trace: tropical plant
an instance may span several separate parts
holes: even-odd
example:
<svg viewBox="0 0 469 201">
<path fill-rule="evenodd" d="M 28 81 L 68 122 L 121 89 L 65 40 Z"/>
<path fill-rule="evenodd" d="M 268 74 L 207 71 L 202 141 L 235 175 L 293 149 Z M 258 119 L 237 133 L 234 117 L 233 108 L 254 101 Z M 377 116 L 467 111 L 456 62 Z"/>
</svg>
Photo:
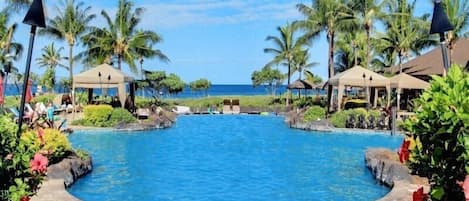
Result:
<svg viewBox="0 0 469 201">
<path fill-rule="evenodd" d="M 293 58 L 293 67 L 292 72 L 298 72 L 299 74 L 299 78 L 301 81 L 302 77 L 302 74 L 307 70 L 313 67 L 318 65 L 320 63 L 314 62 L 308 63 L 310 59 L 309 54 L 309 49 L 305 49 L 307 50 L 299 51 L 295 52 L 295 54 Z"/>
<path fill-rule="evenodd" d="M 269 66 L 265 66 L 261 71 L 255 71 L 251 74 L 251 78 L 253 87 L 264 85 L 272 96 L 275 96 L 276 89 L 280 86 L 284 79 L 284 75 L 277 69 L 273 69 Z"/>
<path fill-rule="evenodd" d="M 365 49 L 361 48 L 366 46 L 366 37 L 365 32 L 358 31 L 349 32 L 339 33 L 337 38 L 336 45 L 337 49 L 335 55 L 336 60 L 335 63 L 335 70 L 339 72 L 345 71 L 347 69 L 357 65 L 366 66 L 366 53 Z"/>
<path fill-rule="evenodd" d="M 7 8 L 2 10 L 0 14 L 0 64 L 5 72 L 18 71 L 14 67 L 11 61 L 13 60 L 17 60 L 21 54 L 23 50 L 22 45 L 13 41 L 13 35 L 16 31 L 17 25 L 16 23 L 9 25 L 10 16 L 10 12 Z M 6 69 L 8 68 L 14 68 L 12 69 Z"/>
<path fill-rule="evenodd" d="M 416 117 L 405 121 L 404 127 L 411 137 L 416 141 L 420 142 L 422 146 L 416 146 L 411 152 L 413 160 L 411 160 L 409 166 L 418 175 L 425 176 L 429 179 L 431 186 L 431 199 L 448 201 L 453 200 L 465 200 L 463 190 L 458 183 L 464 181 L 469 172 L 469 98 L 469 74 L 463 71 L 460 66 L 454 65 L 449 69 L 447 77 L 432 76 L 431 86 L 418 98 L 413 100 L 418 106 L 416 112 Z"/>
<path fill-rule="evenodd" d="M 312 73 L 311 71 L 307 70 L 304 71 L 305 78 L 307 81 L 313 84 L 319 84 L 323 82 L 321 81 L 323 81 L 321 77 Z"/>
<path fill-rule="evenodd" d="M 412 54 L 419 55 L 421 50 L 424 48 L 435 44 L 436 42 L 429 34 L 428 30 L 430 25 L 427 19 L 428 19 L 429 15 L 425 14 L 420 17 L 414 17 L 414 13 L 416 5 L 416 0 L 409 3 L 405 0 L 399 1 L 387 1 L 385 8 L 389 15 L 385 16 L 384 21 L 386 28 L 385 34 L 381 33 L 378 36 L 380 42 L 377 44 L 379 51 L 397 53 L 400 72 L 402 72 L 402 65 L 403 61 L 409 58 Z"/>
<path fill-rule="evenodd" d="M 0 118 L 0 176 L 0 200 L 6 200 L 19 201 L 24 199 L 28 200 L 38 189 L 45 175 L 47 168 L 48 159 L 37 151 L 32 144 L 24 140 L 20 140 L 16 134 L 17 124 L 11 120 L 11 118 L 6 115 L 2 115 Z M 40 137 L 39 132 L 38 134 L 36 138 Z"/>
<path fill-rule="evenodd" d="M 315 105 L 316 106 L 309 107 L 305 113 L 304 114 L 304 121 L 307 122 L 320 120 L 325 118 L 326 110 L 322 107 Z"/>
<path fill-rule="evenodd" d="M 61 40 L 65 40 L 69 47 L 68 59 L 69 61 L 68 67 L 69 73 L 69 78 L 73 84 L 73 62 L 76 58 L 73 53 L 73 49 L 79 40 L 82 35 L 89 30 L 89 24 L 94 17 L 95 19 L 95 14 L 89 14 L 91 8 L 90 6 L 83 8 L 84 4 L 85 3 L 81 2 L 76 3 L 75 0 L 61 0 L 61 8 L 57 7 L 56 10 L 59 14 L 53 18 L 48 20 L 47 27 L 39 31 L 39 34 L 46 34 L 54 37 Z"/>
<path fill-rule="evenodd" d="M 31 1 L 32 0 L 6 0 L 7 6 L 7 8 L 13 8 L 13 10 L 17 11 L 25 8 L 30 5 Z"/>
<path fill-rule="evenodd" d="M 137 72 L 135 61 L 143 57 L 151 57 L 155 56 L 167 62 L 167 57 L 158 50 L 154 50 L 151 46 L 162 41 L 161 37 L 156 32 L 145 30 L 137 30 L 137 26 L 141 20 L 141 16 L 144 10 L 143 8 L 138 8 L 131 10 L 134 6 L 133 2 L 126 0 L 119 0 L 118 7 L 114 20 L 112 20 L 109 14 L 104 10 L 100 13 L 105 19 L 107 24 L 107 28 L 102 28 L 94 27 L 91 32 L 83 37 L 83 39 L 88 49 L 85 53 L 87 63 L 96 63 L 109 62 L 113 59 L 116 59 L 118 64 L 118 69 L 121 70 L 121 65 L 122 61 L 128 64 L 131 71 L 135 73 Z"/>
<path fill-rule="evenodd" d="M 351 8 L 356 11 L 355 18 L 357 24 L 359 24 L 359 29 L 364 29 L 366 34 L 366 45 L 358 47 L 366 47 L 365 49 L 364 65 L 365 69 L 370 67 L 372 51 L 372 36 L 373 32 L 374 22 L 382 18 L 383 14 L 381 11 L 384 1 L 377 2 L 376 0 L 353 0 L 349 3 L 351 3 Z"/>
<path fill-rule="evenodd" d="M 289 85 L 291 77 L 293 64 L 294 62 L 294 58 L 298 53 L 296 52 L 303 51 L 304 46 L 308 44 L 307 38 L 303 37 L 297 37 L 296 34 L 298 30 L 298 27 L 288 22 L 284 27 L 277 27 L 278 32 L 280 33 L 280 37 L 274 36 L 269 36 L 265 39 L 268 41 L 272 41 L 274 46 L 273 48 L 265 48 L 263 52 L 273 54 L 274 56 L 273 60 L 269 62 L 266 66 L 270 66 L 276 64 L 282 64 L 280 63 L 286 64 L 288 69 L 287 76 L 287 85 Z M 287 102 L 288 105 L 288 99 Z"/>
<path fill-rule="evenodd" d="M 64 49 L 61 46 L 58 50 L 54 47 L 54 43 L 50 43 L 52 44 L 46 46 L 42 49 L 42 53 L 41 57 L 36 59 L 37 62 L 40 67 L 45 67 L 47 68 L 42 80 L 42 84 L 48 89 L 52 92 L 54 88 L 55 84 L 55 77 L 56 67 L 59 66 L 64 68 L 69 71 L 68 67 L 60 63 L 60 61 L 65 58 L 60 55 L 60 51 Z"/>
<path fill-rule="evenodd" d="M 460 38 L 465 34 L 469 33 L 467 31 L 469 24 L 469 0 L 443 0 L 442 2 L 446 13 L 451 24 L 453 25 L 454 29 L 448 32 L 447 37 L 451 64 L 453 61 L 453 51 L 456 45 L 456 41 Z"/>
<path fill-rule="evenodd" d="M 334 49 L 336 33 L 338 31 L 352 30 L 352 28 L 357 26 L 353 22 L 353 14 L 351 9 L 346 5 L 344 0 L 313 0 L 311 7 L 301 3 L 297 5 L 298 10 L 304 15 L 306 19 L 297 22 L 298 26 L 302 27 L 306 32 L 304 37 L 313 38 L 319 35 L 320 32 L 325 31 L 327 36 L 327 40 L 329 44 L 328 63 L 328 78 L 332 77 L 334 74 Z"/>
<path fill-rule="evenodd" d="M 211 82 L 209 80 L 205 79 L 199 79 L 194 81 L 190 83 L 189 84 L 189 85 L 192 91 L 204 91 L 205 93 L 205 95 L 207 95 L 207 91 L 210 87 L 211 86 Z"/>
<path fill-rule="evenodd" d="M 161 84 L 169 94 L 176 94 L 182 92 L 185 86 L 185 84 L 183 80 L 178 76 L 175 74 L 171 73 L 171 74 L 161 81 L 160 85 Z"/>
</svg>

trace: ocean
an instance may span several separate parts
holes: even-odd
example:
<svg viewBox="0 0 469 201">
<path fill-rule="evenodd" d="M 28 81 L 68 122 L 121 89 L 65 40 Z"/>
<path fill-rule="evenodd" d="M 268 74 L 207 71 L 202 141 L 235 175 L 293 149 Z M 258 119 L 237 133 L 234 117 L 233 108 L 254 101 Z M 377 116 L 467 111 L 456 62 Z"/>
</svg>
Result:
<svg viewBox="0 0 469 201">
<path fill-rule="evenodd" d="M 196 98 L 210 96 L 231 96 L 238 95 L 243 96 L 262 95 L 266 95 L 270 94 L 266 87 L 260 86 L 255 88 L 251 85 L 245 84 L 230 85 L 226 84 L 216 84 L 218 85 L 213 85 L 205 92 L 200 91 L 196 92 L 192 91 L 187 85 L 182 92 L 177 94 L 169 94 L 163 93 L 162 96 L 164 98 Z M 13 84 L 8 84 L 5 93 L 5 95 L 9 96 L 14 95 L 18 95 L 22 89 L 22 85 L 17 86 Z M 157 96 L 158 94 L 149 89 L 145 89 L 145 97 Z M 276 95 L 283 94 L 286 90 L 286 85 L 279 87 L 276 91 Z M 63 93 L 68 92 L 61 86 L 55 86 L 55 93 Z M 109 89 L 107 93 L 109 95 L 116 95 L 117 89 Z M 32 93 L 37 93 L 38 89 L 35 84 L 32 88 Z M 94 93 L 97 95 L 101 94 L 101 89 L 94 89 Z M 136 96 L 142 96 L 142 91 L 137 89 Z M 308 94 L 314 94 L 317 92 L 314 90 L 308 90 Z M 321 95 L 325 92 L 321 91 Z M 77 91 L 81 91 L 79 88 Z"/>
</svg>

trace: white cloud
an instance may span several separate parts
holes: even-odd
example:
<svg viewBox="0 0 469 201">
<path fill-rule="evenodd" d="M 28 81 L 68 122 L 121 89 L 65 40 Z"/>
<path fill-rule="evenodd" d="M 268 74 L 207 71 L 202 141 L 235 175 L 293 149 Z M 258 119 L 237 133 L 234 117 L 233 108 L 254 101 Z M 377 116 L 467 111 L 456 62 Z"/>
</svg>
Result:
<svg viewBox="0 0 469 201">
<path fill-rule="evenodd" d="M 185 1 L 185 3 L 158 3 L 150 4 L 150 3 L 139 5 L 146 9 L 144 15 L 143 26 L 157 25 L 163 27 L 176 27 L 198 24 L 204 25 L 217 24 L 233 24 L 256 21 L 283 20 L 290 20 L 299 19 L 301 16 L 295 7 L 296 2 L 276 3 L 272 3 L 272 1 L 258 1 L 238 0 L 224 1 L 207 0 L 203 1 Z"/>
</svg>

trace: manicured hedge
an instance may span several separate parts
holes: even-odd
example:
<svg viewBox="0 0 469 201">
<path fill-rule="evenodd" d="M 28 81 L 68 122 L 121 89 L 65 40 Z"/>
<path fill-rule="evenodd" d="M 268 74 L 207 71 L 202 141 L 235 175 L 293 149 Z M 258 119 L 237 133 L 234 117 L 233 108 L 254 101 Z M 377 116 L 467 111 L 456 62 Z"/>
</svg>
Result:
<svg viewBox="0 0 469 201">
<path fill-rule="evenodd" d="M 89 105 L 84 107 L 83 112 L 84 110 L 84 118 L 73 122 L 72 124 L 77 125 L 89 126 L 94 127 L 112 127 L 118 124 L 123 123 L 132 123 L 137 122 L 136 118 L 132 114 L 126 110 L 122 108 L 113 108 L 109 105 Z"/>
<path fill-rule="evenodd" d="M 305 122 L 314 121 L 322 119 L 326 118 L 325 117 L 326 110 L 323 108 L 319 106 L 313 106 L 309 108 L 308 109 L 304 115 L 304 120 Z"/>
</svg>

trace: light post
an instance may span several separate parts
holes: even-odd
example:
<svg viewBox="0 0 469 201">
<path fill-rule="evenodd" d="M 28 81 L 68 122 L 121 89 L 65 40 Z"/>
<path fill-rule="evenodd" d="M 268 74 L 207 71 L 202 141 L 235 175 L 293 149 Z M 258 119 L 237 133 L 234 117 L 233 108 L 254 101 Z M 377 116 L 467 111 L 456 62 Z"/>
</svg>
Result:
<svg viewBox="0 0 469 201">
<path fill-rule="evenodd" d="M 18 122 L 18 128 L 17 132 L 18 140 L 21 135 L 21 129 L 23 121 L 24 110 L 26 94 L 27 85 L 28 83 L 31 64 L 31 60 L 36 30 L 38 26 L 44 28 L 46 27 L 45 19 L 44 8 L 42 0 L 34 0 L 31 5 L 23 21 L 24 25 L 25 24 L 31 25 L 29 45 L 27 58 L 24 76 L 23 85 L 23 89 L 21 99 L 19 115 Z"/>
<path fill-rule="evenodd" d="M 444 75 L 446 75 L 446 72 L 449 68 L 449 64 L 446 47 L 445 32 L 448 31 L 453 30 L 454 28 L 449 21 L 449 20 L 444 10 L 441 0 L 434 0 L 434 7 L 431 25 L 430 34 L 433 34 L 438 33 L 440 37 L 440 45 L 442 53 L 443 62 L 444 68 Z"/>
<path fill-rule="evenodd" d="M 368 109 L 368 97 L 366 83 L 366 75 L 364 72 L 362 75 L 364 85 L 363 86 L 363 90 L 365 94 L 365 99 L 367 102 L 366 106 Z"/>
</svg>

